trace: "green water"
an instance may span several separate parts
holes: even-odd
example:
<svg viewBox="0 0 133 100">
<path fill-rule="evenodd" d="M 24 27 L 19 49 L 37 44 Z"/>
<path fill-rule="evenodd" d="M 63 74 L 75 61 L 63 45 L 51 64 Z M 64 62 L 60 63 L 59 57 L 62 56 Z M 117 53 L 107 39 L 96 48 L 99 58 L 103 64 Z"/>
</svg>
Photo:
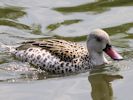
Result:
<svg viewBox="0 0 133 100">
<path fill-rule="evenodd" d="M 64 100 L 128 100 L 133 100 L 133 67 L 132 69 L 133 61 L 133 1 L 131 0 L 20 0 L 0 0 L 0 42 L 9 45 L 21 45 L 21 41 L 22 42 L 29 40 L 41 40 L 47 38 L 55 38 L 67 40 L 72 41 L 79 43 L 85 44 L 87 34 L 89 34 L 91 30 L 97 28 L 101 28 L 108 32 L 111 38 L 112 43 L 119 53 L 123 54 L 124 60 L 119 62 L 115 62 L 113 61 L 112 65 L 108 65 L 104 68 L 97 69 L 90 72 L 82 73 L 77 75 L 63 76 L 48 75 L 47 73 L 35 69 L 27 63 L 24 63 L 15 59 L 8 53 L 0 49 L 0 100 Z"/>
</svg>

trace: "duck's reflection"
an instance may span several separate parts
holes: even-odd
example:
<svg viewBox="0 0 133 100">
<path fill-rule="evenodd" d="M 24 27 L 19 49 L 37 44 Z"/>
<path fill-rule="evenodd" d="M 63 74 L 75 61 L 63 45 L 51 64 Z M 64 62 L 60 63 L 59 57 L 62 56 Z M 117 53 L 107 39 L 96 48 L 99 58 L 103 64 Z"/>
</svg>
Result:
<svg viewBox="0 0 133 100">
<path fill-rule="evenodd" d="M 114 80 L 118 79 L 122 79 L 123 77 L 120 75 L 116 75 L 102 74 L 92 74 L 94 75 L 90 75 L 88 78 L 88 79 L 91 84 L 92 89 L 91 94 L 93 100 L 113 100 L 113 94 L 112 83 L 110 83 Z"/>
</svg>

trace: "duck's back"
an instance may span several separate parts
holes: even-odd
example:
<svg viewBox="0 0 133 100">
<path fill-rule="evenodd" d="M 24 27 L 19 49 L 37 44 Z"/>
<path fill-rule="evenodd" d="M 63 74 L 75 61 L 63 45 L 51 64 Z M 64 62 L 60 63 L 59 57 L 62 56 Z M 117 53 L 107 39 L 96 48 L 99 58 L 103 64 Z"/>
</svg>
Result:
<svg viewBox="0 0 133 100">
<path fill-rule="evenodd" d="M 29 48 L 30 47 L 43 49 L 50 53 L 52 55 L 58 58 L 62 61 L 71 62 L 73 59 L 78 58 L 86 54 L 87 54 L 87 49 L 83 46 L 76 43 L 70 42 L 70 41 L 68 42 L 64 40 L 52 39 L 45 39 L 47 40 L 39 41 L 32 41 L 24 42 L 23 45 L 22 45 L 16 49 L 19 50 L 23 49 L 25 50 Z"/>
<path fill-rule="evenodd" d="M 24 42 L 23 45 L 20 46 L 15 49 L 12 53 L 13 54 L 19 59 L 23 61 L 29 62 L 31 64 L 37 67 L 46 71 L 58 74 L 59 72 L 60 74 L 62 73 L 77 72 L 81 70 L 82 68 L 83 63 L 83 59 L 81 60 L 87 53 L 87 49 L 84 47 L 75 43 L 69 42 L 62 40 L 52 39 L 50 40 L 38 41 L 34 41 Z M 83 69 L 85 68 L 83 65 Z"/>
</svg>

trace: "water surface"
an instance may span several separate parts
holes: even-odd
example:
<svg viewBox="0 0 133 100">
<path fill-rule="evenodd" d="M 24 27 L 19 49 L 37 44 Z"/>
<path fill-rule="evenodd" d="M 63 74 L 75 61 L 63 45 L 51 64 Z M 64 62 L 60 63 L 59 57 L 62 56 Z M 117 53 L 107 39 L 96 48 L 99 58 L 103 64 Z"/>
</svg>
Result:
<svg viewBox="0 0 133 100">
<path fill-rule="evenodd" d="M 35 40 L 49 38 L 55 38 L 67 40 L 85 44 L 87 34 L 89 34 L 91 30 L 97 28 L 101 28 L 108 32 L 111 38 L 113 46 L 124 56 L 124 60 L 119 62 L 113 62 L 113 64 L 105 66 L 99 69 L 94 70 L 90 72 L 82 73 L 77 75 L 63 76 L 48 75 L 48 74 L 42 71 L 36 69 L 31 66 L 27 63 L 24 63 L 15 59 L 8 53 L 0 49 L 0 100 L 21 100 L 28 99 L 37 100 L 35 99 L 42 100 L 100 100 L 133 100 L 132 94 L 133 90 L 132 83 L 133 85 L 133 67 L 132 69 L 133 61 L 133 4 L 133 0 L 20 0 L 22 1 L 14 0 L 0 0 L 0 42 L 9 45 L 21 45 L 21 41 L 22 42 L 29 40 Z"/>
</svg>

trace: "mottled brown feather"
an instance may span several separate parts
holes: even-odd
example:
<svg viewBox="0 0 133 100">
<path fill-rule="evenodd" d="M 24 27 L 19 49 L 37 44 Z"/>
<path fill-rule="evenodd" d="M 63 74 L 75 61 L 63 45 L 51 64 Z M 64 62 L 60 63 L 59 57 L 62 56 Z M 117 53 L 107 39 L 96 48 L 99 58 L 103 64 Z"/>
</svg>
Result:
<svg viewBox="0 0 133 100">
<path fill-rule="evenodd" d="M 47 40 L 39 41 L 33 41 L 25 42 L 23 46 L 25 49 L 27 46 L 31 46 L 38 47 L 44 49 L 48 51 L 53 55 L 57 56 L 58 57 L 63 61 L 71 61 L 76 58 L 80 57 L 86 54 L 87 54 L 87 49 L 83 46 L 76 43 L 71 42 L 69 41 L 54 39 L 45 39 Z"/>
</svg>

